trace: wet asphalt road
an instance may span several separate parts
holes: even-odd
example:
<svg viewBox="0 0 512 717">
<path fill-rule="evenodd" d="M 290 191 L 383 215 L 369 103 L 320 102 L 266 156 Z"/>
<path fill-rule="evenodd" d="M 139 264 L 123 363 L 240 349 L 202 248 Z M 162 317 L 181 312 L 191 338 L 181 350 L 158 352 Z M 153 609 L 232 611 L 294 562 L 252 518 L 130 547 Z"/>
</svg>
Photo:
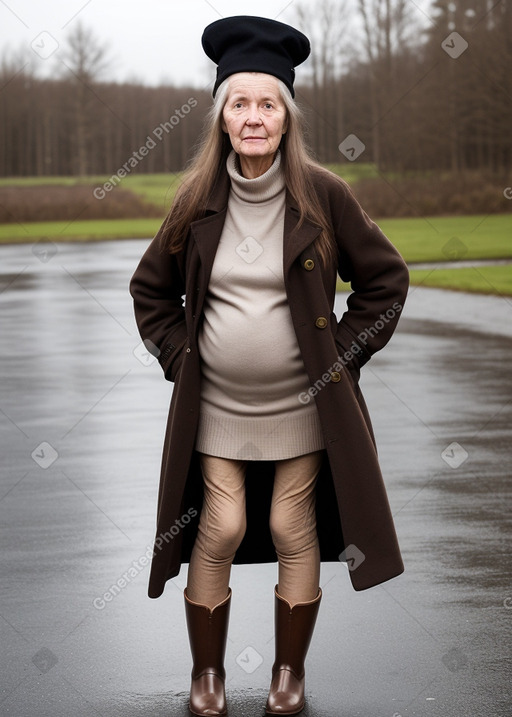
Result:
<svg viewBox="0 0 512 717">
<path fill-rule="evenodd" d="M 1 382 L 0 397 L 0 531 L 2 550 L 0 593 L 1 684 L 0 715 L 26 717 L 186 717 L 190 664 L 183 609 L 184 571 L 169 584 L 162 599 L 146 598 L 148 570 L 143 561 L 152 544 L 160 453 L 171 386 L 163 380 L 157 363 L 147 366 L 133 354 L 140 344 L 126 286 L 147 241 L 131 241 L 50 247 L 44 245 L 0 247 Z M 343 564 L 322 564 L 323 602 L 308 659 L 306 717 L 430 717 L 505 717 L 512 714 L 510 685 L 512 600 L 510 573 L 511 376 L 512 301 L 500 298 L 475 296 L 413 288 L 399 328 L 390 345 L 363 370 L 361 385 L 372 415 L 381 460 L 406 567 L 405 575 L 368 591 L 354 593 Z M 262 716 L 273 656 L 273 592 L 277 566 L 234 566 L 232 614 L 226 662 L 231 717 Z M 125 587 L 108 603 L 102 596 L 131 568 Z"/>
</svg>

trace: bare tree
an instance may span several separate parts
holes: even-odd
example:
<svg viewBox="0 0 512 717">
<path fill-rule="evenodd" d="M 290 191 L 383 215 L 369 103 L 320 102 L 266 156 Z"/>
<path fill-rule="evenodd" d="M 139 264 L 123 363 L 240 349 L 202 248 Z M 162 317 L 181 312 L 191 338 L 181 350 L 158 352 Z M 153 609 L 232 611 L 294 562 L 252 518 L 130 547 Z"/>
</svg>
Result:
<svg viewBox="0 0 512 717">
<path fill-rule="evenodd" d="M 108 65 L 107 51 L 94 36 L 92 31 L 79 22 L 73 31 L 67 38 L 67 43 L 61 58 L 64 65 L 67 70 L 73 102 L 74 126 L 74 136 L 76 143 L 76 173 L 81 176 L 87 175 L 90 170 L 90 164 L 88 159 L 94 119 L 93 108 L 98 102 L 94 87 L 101 75 Z"/>
<path fill-rule="evenodd" d="M 110 62 L 107 55 L 107 51 L 105 47 L 101 45 L 91 29 L 86 27 L 79 21 L 73 31 L 67 36 L 66 45 L 62 54 L 61 58 L 67 69 L 74 77 L 80 80 L 84 83 L 93 83 L 99 80 L 101 76 L 107 68 Z"/>
<path fill-rule="evenodd" d="M 337 139 L 335 146 L 343 139 L 342 77 L 349 53 L 349 48 L 346 39 L 349 35 L 351 15 L 348 0 L 323 0 L 313 5 L 302 0 L 295 7 L 297 24 L 311 39 L 312 52 L 309 62 L 312 91 L 312 110 L 315 116 L 313 124 L 314 134 L 312 141 L 320 158 L 325 162 L 332 153 L 333 136 Z"/>
<path fill-rule="evenodd" d="M 377 166 L 381 168 L 384 129 L 383 120 L 387 107 L 393 102 L 396 92 L 396 84 L 397 56 L 406 44 L 407 32 L 411 30 L 410 7 L 405 0 L 357 0 L 364 31 L 364 44 L 370 75 L 370 85 L 372 116 L 373 159 Z"/>
<path fill-rule="evenodd" d="M 308 6 L 303 0 L 298 5 L 297 22 L 312 40 L 312 56 L 301 70 L 296 88 L 299 102 L 307 107 L 311 147 L 322 162 L 340 162 L 339 143 L 348 133 L 355 133 L 368 147 L 361 161 L 377 161 L 381 170 L 403 171 L 454 170 L 483 170 L 507 177 L 512 163 L 512 73 L 512 0 L 463 0 L 459 3 L 437 0 L 431 6 L 432 28 L 421 33 L 407 17 L 403 0 L 358 0 L 359 6 L 346 0 L 324 0 Z M 0 62 L 0 172 L 1 176 L 103 174 L 110 176 L 125 166 L 132 173 L 179 171 L 184 166 L 200 134 L 205 113 L 211 102 L 210 91 L 189 87 L 147 87 L 137 81 L 123 84 L 101 80 L 109 62 L 105 50 L 89 30 L 77 26 L 59 57 L 67 71 L 58 78 L 41 75 L 31 66 L 30 53 L 12 53 Z M 452 31 L 458 31 L 469 45 L 457 60 L 449 56 L 441 45 Z M 129 165 L 130 159 L 144 144 L 152 148 Z"/>
</svg>

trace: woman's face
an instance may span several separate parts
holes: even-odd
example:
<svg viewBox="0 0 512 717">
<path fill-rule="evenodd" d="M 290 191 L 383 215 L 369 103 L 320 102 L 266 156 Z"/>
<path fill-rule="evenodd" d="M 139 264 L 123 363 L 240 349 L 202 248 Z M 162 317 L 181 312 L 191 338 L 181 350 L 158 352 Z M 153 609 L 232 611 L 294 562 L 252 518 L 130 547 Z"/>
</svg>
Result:
<svg viewBox="0 0 512 717">
<path fill-rule="evenodd" d="M 230 76 L 228 95 L 223 111 L 222 129 L 229 134 L 232 146 L 239 156 L 243 175 L 249 179 L 259 176 L 270 168 L 282 137 L 286 130 L 287 111 L 280 94 L 278 80 L 274 76 L 261 73 L 238 73 Z"/>
</svg>

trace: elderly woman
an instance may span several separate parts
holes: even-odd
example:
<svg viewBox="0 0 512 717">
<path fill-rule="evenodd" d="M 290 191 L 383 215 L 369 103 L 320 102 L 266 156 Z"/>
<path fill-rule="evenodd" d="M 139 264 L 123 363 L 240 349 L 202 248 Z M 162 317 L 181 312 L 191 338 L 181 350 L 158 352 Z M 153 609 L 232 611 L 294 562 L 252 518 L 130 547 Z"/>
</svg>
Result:
<svg viewBox="0 0 512 717">
<path fill-rule="evenodd" d="M 278 581 L 275 589 L 276 653 L 266 710 L 268 715 L 296 715 L 304 707 L 304 665 L 321 598 L 320 561 L 345 561 L 355 590 L 363 590 L 402 573 L 403 566 L 378 462 L 370 420 L 358 384 L 360 367 L 389 340 L 397 324 L 408 287 L 408 270 L 397 251 L 360 207 L 344 181 L 315 163 L 305 147 L 299 110 L 293 99 L 294 67 L 308 58 L 310 41 L 301 33 L 282 23 L 255 17 L 236 17 L 220 20 L 205 28 L 202 47 L 218 66 L 213 102 L 202 143 L 180 186 L 165 222 L 141 260 L 130 284 L 140 335 L 174 385 L 164 446 L 158 505 L 157 533 L 148 595 L 159 597 L 167 580 L 177 575 L 183 562 L 189 562 L 185 606 L 193 663 L 189 711 L 196 715 L 226 715 L 224 658 L 231 596 L 230 573 L 232 563 L 278 562 Z M 353 287 L 341 320 L 333 312 L 337 273 Z"/>
</svg>

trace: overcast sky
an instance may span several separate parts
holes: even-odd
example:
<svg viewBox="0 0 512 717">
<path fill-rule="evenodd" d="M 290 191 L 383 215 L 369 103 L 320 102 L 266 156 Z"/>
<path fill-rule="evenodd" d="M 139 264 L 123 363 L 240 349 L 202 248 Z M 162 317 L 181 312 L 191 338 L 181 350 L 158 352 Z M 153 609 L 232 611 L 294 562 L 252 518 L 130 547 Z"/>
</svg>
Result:
<svg viewBox="0 0 512 717">
<path fill-rule="evenodd" d="M 29 47 L 34 40 L 43 55 L 51 50 L 56 43 L 62 44 L 67 32 L 73 29 L 79 20 L 93 30 L 100 43 L 106 47 L 112 60 L 107 78 L 121 81 L 137 78 L 148 84 L 158 84 L 163 81 L 170 81 L 174 84 L 204 85 L 216 75 L 214 66 L 203 53 L 200 41 L 204 26 L 222 17 L 239 14 L 256 15 L 277 19 L 284 22 L 293 22 L 293 0 L 260 0 L 256 3 L 241 0 L 0 0 L 0 44 L 2 56 L 26 49 L 40 71 L 47 75 L 58 60 L 59 49 L 48 58 L 43 59 Z"/>
<path fill-rule="evenodd" d="M 191 84 L 202 88 L 215 78 L 215 68 L 202 51 L 200 40 L 204 26 L 222 17 L 241 14 L 267 17 L 294 24 L 296 0 L 258 0 L 258 2 L 242 0 L 0 0 L 0 45 L 3 57 L 24 50 L 41 74 L 52 74 L 59 63 L 59 52 L 66 36 L 80 21 L 93 31 L 100 44 L 107 48 L 111 63 L 103 78 L 116 81 L 137 80 L 154 85 L 166 82 L 178 85 Z M 426 0 L 411 0 L 411 6 L 425 5 Z M 314 5 L 316 0 L 309 0 L 308 5 Z"/>
</svg>

